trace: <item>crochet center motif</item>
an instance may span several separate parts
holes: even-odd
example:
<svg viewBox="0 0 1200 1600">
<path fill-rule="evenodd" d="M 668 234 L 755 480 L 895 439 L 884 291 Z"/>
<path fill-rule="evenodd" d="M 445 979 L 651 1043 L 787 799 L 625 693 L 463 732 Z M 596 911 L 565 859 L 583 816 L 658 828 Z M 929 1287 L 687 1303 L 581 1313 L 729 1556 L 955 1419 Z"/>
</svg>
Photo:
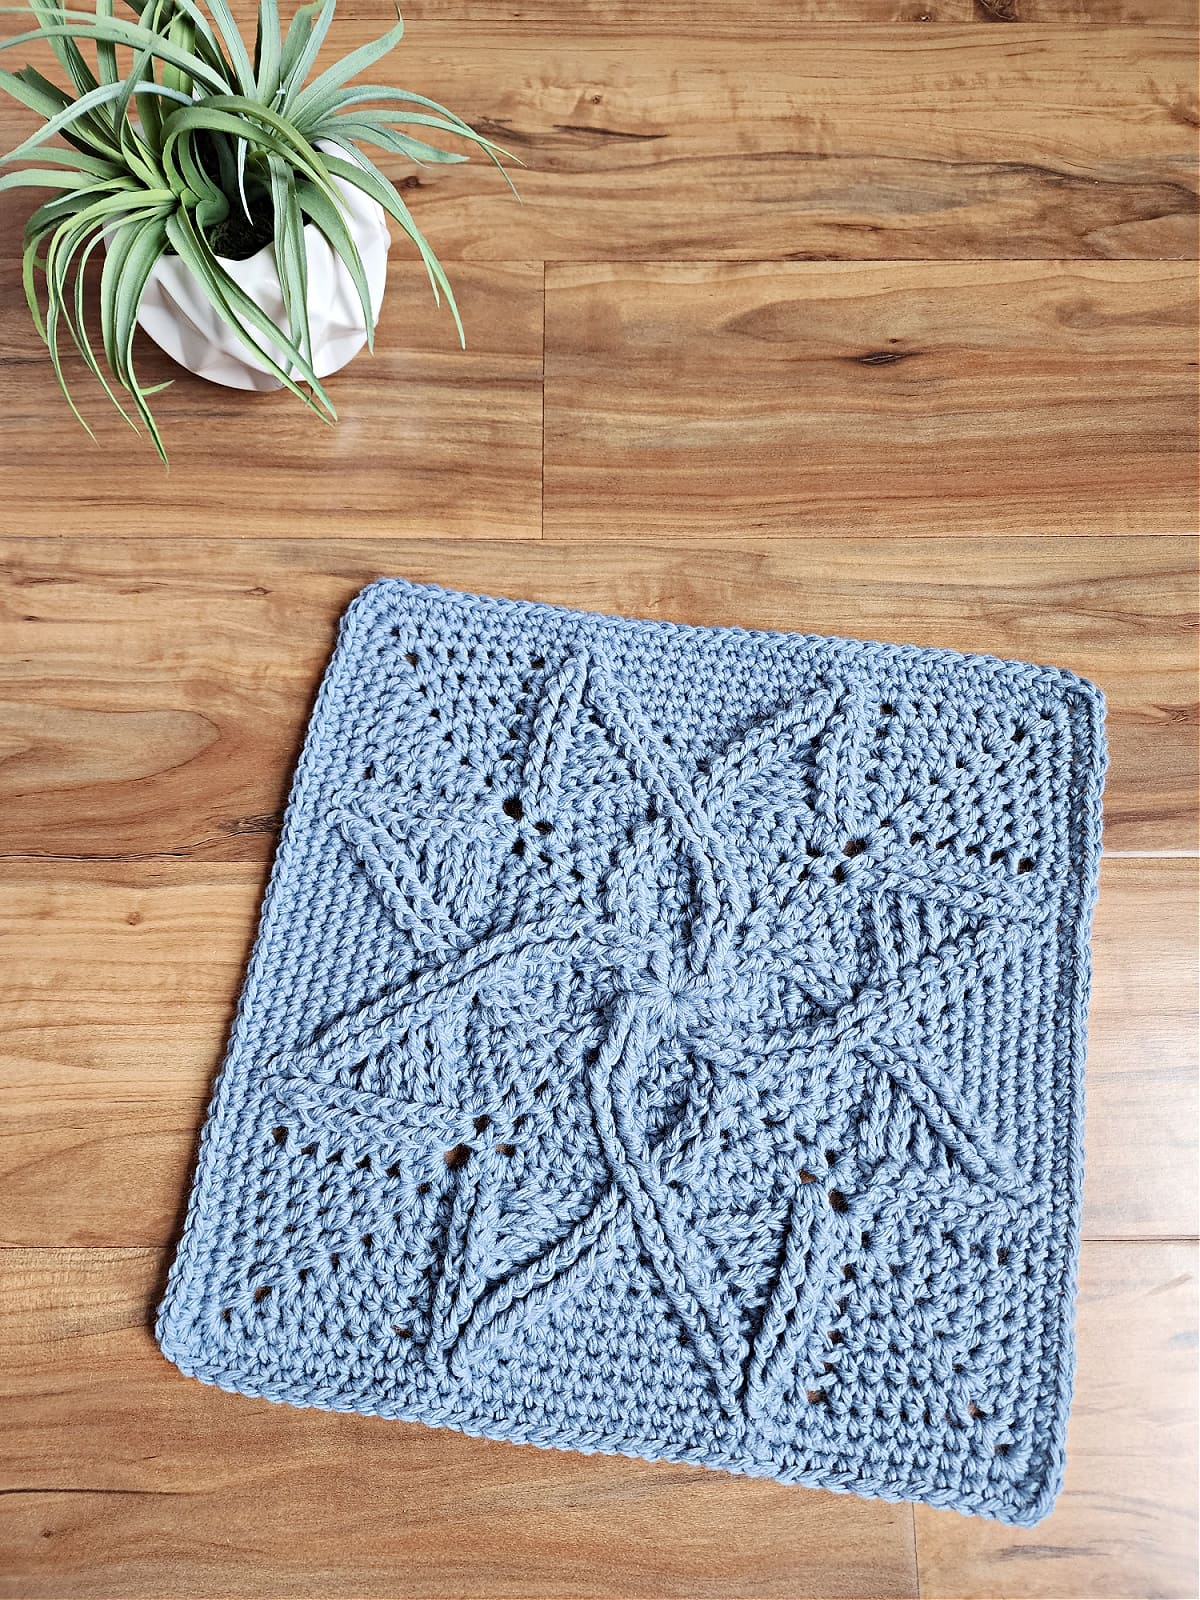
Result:
<svg viewBox="0 0 1200 1600">
<path fill-rule="evenodd" d="M 450 1169 L 449 1214 L 437 1237 L 428 1304 L 396 1308 L 397 1331 L 421 1343 L 427 1360 L 464 1375 L 481 1349 L 500 1344 L 564 1296 L 585 1296 L 594 1264 L 609 1253 L 633 1253 L 660 1286 L 676 1337 L 728 1419 L 767 1427 L 868 1217 L 904 1177 L 892 1143 L 899 1122 L 926 1152 L 921 1179 L 959 1204 L 1005 1212 L 1019 1185 L 1010 1157 L 965 1104 L 944 1051 L 942 1022 L 948 999 L 1026 946 L 1037 918 L 1038 863 L 1000 851 L 973 859 L 897 850 L 893 819 L 863 814 L 862 748 L 879 710 L 857 685 L 833 682 L 756 724 L 690 771 L 598 659 L 577 654 L 542 675 L 513 789 L 489 809 L 451 792 L 414 799 L 406 814 L 370 773 L 338 797 L 331 820 L 416 963 L 372 999 L 324 1025 L 308 1047 L 275 1060 L 271 1089 L 304 1121 L 327 1130 L 348 1122 L 380 1132 L 401 1165 Z M 621 767 L 639 798 L 636 813 L 599 867 L 564 772 L 600 747 Z M 808 844 L 786 894 L 757 898 L 744 865 L 757 823 L 782 796 Z M 574 1152 L 567 1212 L 514 1177 L 519 1149 L 550 1130 Z M 747 1154 L 784 1202 L 774 1227 L 719 1199 Z M 850 937 L 868 952 L 853 978 L 835 952 Z M 536 854 L 550 886 L 528 893 L 522 873 Z M 521 1249 L 497 1245 L 515 1217 Z M 397 1064 L 411 1055 L 424 1063 L 416 1075 Z"/>
</svg>

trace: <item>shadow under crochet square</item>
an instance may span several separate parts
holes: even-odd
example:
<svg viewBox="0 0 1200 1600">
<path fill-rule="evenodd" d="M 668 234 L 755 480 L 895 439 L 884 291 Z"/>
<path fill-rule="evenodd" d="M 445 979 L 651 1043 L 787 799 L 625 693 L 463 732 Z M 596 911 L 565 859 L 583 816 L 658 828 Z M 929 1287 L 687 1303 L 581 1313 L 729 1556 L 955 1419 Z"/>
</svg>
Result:
<svg viewBox="0 0 1200 1600">
<path fill-rule="evenodd" d="M 1100 692 L 1062 670 L 925 649 L 605 617 L 383 580 L 350 607 L 311 722 L 157 1332 L 164 1354 L 188 1374 L 250 1396 L 427 1422 L 513 1442 L 668 1459 L 1032 1523 L 1049 1511 L 1060 1482 L 1072 1375 L 1089 927 L 1098 867 L 1104 750 Z"/>
</svg>

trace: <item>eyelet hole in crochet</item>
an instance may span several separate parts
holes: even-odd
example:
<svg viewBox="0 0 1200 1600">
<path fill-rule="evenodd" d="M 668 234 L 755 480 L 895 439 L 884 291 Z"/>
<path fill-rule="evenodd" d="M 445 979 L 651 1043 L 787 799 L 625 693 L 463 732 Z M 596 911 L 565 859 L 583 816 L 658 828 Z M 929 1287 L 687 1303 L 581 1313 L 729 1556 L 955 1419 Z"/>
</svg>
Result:
<svg viewBox="0 0 1200 1600">
<path fill-rule="evenodd" d="M 841 1215 L 849 1211 L 849 1202 L 845 1194 L 841 1190 L 835 1189 L 828 1192 L 828 1201 L 833 1210 Z"/>
<path fill-rule="evenodd" d="M 511 796 L 503 802 L 502 809 L 505 815 L 516 821 L 522 820 L 524 813 L 523 805 L 519 797 Z"/>
<path fill-rule="evenodd" d="M 445 1152 L 444 1157 L 445 1164 L 450 1171 L 457 1171 L 465 1167 L 473 1153 L 472 1147 L 466 1144 L 460 1143 Z"/>
</svg>

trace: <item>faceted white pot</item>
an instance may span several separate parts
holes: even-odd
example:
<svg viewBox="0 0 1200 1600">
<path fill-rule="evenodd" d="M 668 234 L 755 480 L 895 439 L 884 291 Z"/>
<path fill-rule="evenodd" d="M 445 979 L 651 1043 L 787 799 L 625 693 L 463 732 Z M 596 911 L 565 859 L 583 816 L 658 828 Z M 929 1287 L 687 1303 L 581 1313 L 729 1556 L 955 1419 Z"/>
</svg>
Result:
<svg viewBox="0 0 1200 1600">
<path fill-rule="evenodd" d="M 192 372 L 215 383 L 246 390 L 270 391 L 283 385 L 217 314 L 192 273 L 177 255 L 163 255 L 155 265 L 147 281 L 136 320 L 145 331 L 172 359 Z M 304 229 L 308 278 L 307 302 L 312 340 L 312 364 L 319 378 L 334 372 L 348 363 L 366 343 L 366 327 L 362 307 L 350 273 L 319 230 L 309 223 Z M 374 316 L 378 319 L 384 293 L 390 236 L 383 207 L 356 188 L 335 178 L 333 182 L 346 202 L 346 222 L 362 260 Z M 243 260 L 219 258 L 224 269 L 279 327 L 286 328 L 282 293 L 271 244 Z M 283 368 L 287 366 L 286 356 L 254 329 L 249 330 Z"/>
</svg>

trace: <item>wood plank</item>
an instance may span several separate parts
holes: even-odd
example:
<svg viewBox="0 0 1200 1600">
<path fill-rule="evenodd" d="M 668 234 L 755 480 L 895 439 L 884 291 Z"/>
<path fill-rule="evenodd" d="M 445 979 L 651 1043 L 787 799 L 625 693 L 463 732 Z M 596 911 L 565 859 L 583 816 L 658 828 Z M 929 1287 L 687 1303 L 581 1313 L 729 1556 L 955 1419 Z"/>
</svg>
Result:
<svg viewBox="0 0 1200 1600">
<path fill-rule="evenodd" d="M 1108 859 L 1103 863 L 1100 896 L 1093 927 L 1093 975 L 1088 1048 L 1084 1236 L 1104 1239 L 1194 1234 L 1197 1214 L 1197 931 L 1197 863 L 1193 860 Z"/>
<path fill-rule="evenodd" d="M 546 280 L 545 537 L 587 540 L 636 537 L 721 542 L 744 532 L 764 537 L 909 532 L 1046 534 L 1196 530 L 1195 273 L 1190 265 L 1134 263 L 805 264 L 554 267 Z"/>
<path fill-rule="evenodd" d="M 471 345 L 461 352 L 448 311 L 435 309 L 422 267 L 393 257 L 376 355 L 363 354 L 328 384 L 342 421 L 328 428 L 290 394 L 247 395 L 193 378 L 144 339 L 143 382 L 177 381 L 152 402 L 172 463 L 167 475 L 145 436 L 136 440 L 78 360 L 64 360 L 80 407 L 96 430 L 94 444 L 70 415 L 24 302 L 18 258 L 17 191 L 0 197 L 0 334 L 6 353 L 2 374 L 6 445 L 0 464 L 0 498 L 10 532 L 120 534 L 147 524 L 179 535 L 245 532 L 326 539 L 346 533 L 389 532 L 448 538 L 538 538 L 540 531 L 542 272 L 541 265 L 459 266 L 453 277 Z"/>
<path fill-rule="evenodd" d="M 647 32 L 685 37 L 803 37 L 814 23 L 950 23 L 974 20 L 987 22 L 1086 25 L 1195 25 L 1195 8 L 1184 0 L 939 0 L 923 5 L 920 0 L 766 0 L 718 0 L 698 11 L 688 0 L 661 0 L 651 9 L 632 0 L 572 0 L 568 7 L 550 0 L 410 0 L 404 9 L 405 21 L 418 39 L 426 25 L 471 23 L 549 36 L 603 33 L 626 39 Z M 339 0 L 339 19 L 378 17 L 377 0 Z"/>
<path fill-rule="evenodd" d="M 181 1227 L 196 1142 L 252 940 L 265 874 L 262 865 L 163 861 L 131 864 L 6 862 L 0 866 L 0 946 L 7 976 L 0 1004 L 0 1175 L 0 1243 L 164 1245 Z"/>
<path fill-rule="evenodd" d="M 1196 7 L 1187 0 L 973 0 L 974 17 L 978 21 L 1003 24 L 1022 23 L 1043 26 L 1059 24 L 1108 26 L 1175 25 L 1194 28 L 1196 24 Z"/>
<path fill-rule="evenodd" d="M 1007 1600 L 1154 1596 L 1186 1599 L 1199 1591 L 1196 1558 L 1196 1251 L 1191 1243 L 1088 1245 L 1083 1252 L 1078 1320 L 1079 1354 L 1076 1396 L 1068 1439 L 1066 1487 L 1053 1514 L 1032 1530 L 1018 1530 L 920 1506 L 916 1512 L 921 1593 L 925 1600 Z"/>
<path fill-rule="evenodd" d="M 0 1254 L 0 1363 L 8 1396 L 0 1460 L 4 1497 L 5 1593 L 26 1600 L 42 1597 L 290 1596 L 415 1597 L 685 1597 L 689 1600 L 730 1600 L 734 1597 L 916 1596 L 911 1510 L 688 1468 L 495 1444 L 425 1427 L 288 1407 L 232 1396 L 184 1378 L 157 1354 L 146 1325 L 163 1269 L 158 1252 L 11 1251 Z"/>
<path fill-rule="evenodd" d="M 813 25 L 798 40 L 687 37 L 667 32 L 617 39 L 579 34 L 566 40 L 481 31 L 459 23 L 423 27 L 395 69 L 506 143 L 529 163 L 520 185 L 526 204 L 517 209 L 485 168 L 421 173 L 414 192 L 434 242 L 452 258 L 570 260 L 1195 256 L 1197 248 L 1193 114 L 1194 41 L 1186 29 L 913 27 Z"/>
<path fill-rule="evenodd" d="M 420 38 L 430 24 L 447 28 L 467 22 L 484 27 L 547 37 L 605 34 L 623 40 L 647 33 L 685 37 L 784 38 L 803 37 L 815 23 L 891 23 L 944 24 L 970 21 L 1081 26 L 1195 26 L 1195 8 L 1185 0 L 927 0 L 745 0 L 718 0 L 699 11 L 687 0 L 661 0 L 651 9 L 632 0 L 572 0 L 568 7 L 550 0 L 408 0 L 403 11 L 410 38 Z M 378 0 L 338 0 L 338 19 L 374 21 L 380 16 Z"/>
<path fill-rule="evenodd" d="M 1196 845 L 1197 763 L 1194 646 L 1196 539 L 836 539 L 748 544 L 732 530 L 728 548 L 606 543 L 561 545 L 387 541 L 15 540 L 0 548 L 0 595 L 12 644 L 0 671 L 0 802 L 7 810 L 0 851 L 15 854 L 115 857 L 191 853 L 215 859 L 264 859 L 269 855 L 310 703 L 333 640 L 336 618 L 357 589 L 381 573 L 637 616 L 838 634 L 980 651 L 1065 665 L 1097 681 L 1108 695 L 1112 762 L 1106 798 L 1107 843 L 1112 850 L 1193 850 Z"/>
<path fill-rule="evenodd" d="M 615 37 L 446 22 L 421 24 L 382 70 L 384 77 L 420 88 L 492 134 L 526 160 L 519 207 L 488 165 L 421 169 L 385 160 L 385 171 L 407 179 L 416 219 L 447 261 L 1061 258 L 1194 257 L 1197 251 L 1194 131 L 1194 35 L 1187 28 L 915 26 L 814 23 L 793 39 L 680 36 L 665 29 Z M 329 50 L 350 49 L 386 25 L 382 6 L 365 20 L 346 19 L 330 35 Z M 30 116 L 0 105 L 0 139 L 32 125 Z"/>
<path fill-rule="evenodd" d="M 408 37 L 420 39 L 432 24 L 448 28 L 467 22 L 509 33 L 551 38 L 601 34 L 624 40 L 647 33 L 685 38 L 712 37 L 780 39 L 803 36 L 813 23 L 961 23 L 971 20 L 973 0 L 824 0 L 719 0 L 698 10 L 689 0 L 659 0 L 651 9 L 635 0 L 570 0 L 569 6 L 550 0 L 411 0 L 403 7 Z M 378 19 L 378 0 L 338 0 L 338 19 Z"/>
<path fill-rule="evenodd" d="M 172 1240 L 179 1226 L 197 1134 L 230 1021 L 255 921 L 264 872 L 258 863 L 180 862 L 100 863 L 0 862 L 0 950 L 6 951 L 6 993 L 0 1004 L 0 1244 L 159 1245 Z M 1194 1230 L 1196 1210 L 1195 862 L 1131 858 L 1106 860 L 1095 934 L 1095 970 L 1089 1052 L 1085 1235 L 1098 1238 L 1184 1235 Z"/>
</svg>

